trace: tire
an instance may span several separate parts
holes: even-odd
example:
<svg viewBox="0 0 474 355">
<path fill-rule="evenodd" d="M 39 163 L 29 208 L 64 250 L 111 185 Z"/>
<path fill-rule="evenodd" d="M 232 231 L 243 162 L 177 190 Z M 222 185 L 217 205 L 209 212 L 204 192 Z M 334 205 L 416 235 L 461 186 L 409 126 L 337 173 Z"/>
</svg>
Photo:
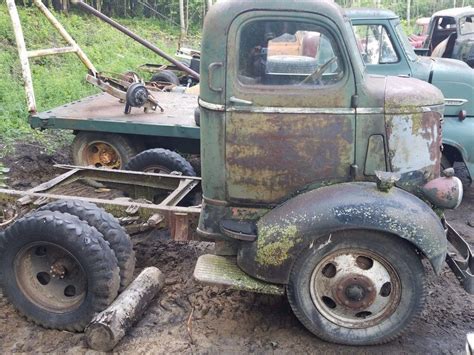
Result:
<svg viewBox="0 0 474 355">
<path fill-rule="evenodd" d="M 125 230 L 119 223 L 117 219 L 112 215 L 96 205 L 88 202 L 59 200 L 41 207 L 39 211 L 57 211 L 70 214 L 76 216 L 81 220 L 96 228 L 98 232 L 102 234 L 104 239 L 113 251 L 117 259 L 120 272 L 120 283 L 119 294 L 130 284 L 133 279 L 133 275 L 135 268 L 135 254 L 132 242 Z"/>
<path fill-rule="evenodd" d="M 192 166 L 187 160 L 177 153 L 166 149 L 159 148 L 155 148 L 143 152 L 134 157 L 125 167 L 125 170 L 151 172 L 168 174 L 174 171 L 180 172 L 185 176 L 197 176 Z"/>
<path fill-rule="evenodd" d="M 196 124 L 199 128 L 200 126 L 200 118 L 201 112 L 199 107 L 197 107 L 194 112 L 195 125 Z"/>
<path fill-rule="evenodd" d="M 9 227 L 0 241 L 0 285 L 9 301 L 24 315 L 30 320 L 43 327 L 71 331 L 82 331 L 95 315 L 105 309 L 117 296 L 120 281 L 117 260 L 113 252 L 97 230 L 75 216 L 58 212 L 42 211 L 32 213 L 22 218 Z"/>
<path fill-rule="evenodd" d="M 424 270 L 420 259 L 412 245 L 396 236 L 385 235 L 379 232 L 355 230 L 335 233 L 324 239 L 324 243 L 305 249 L 292 267 L 287 292 L 289 302 L 296 316 L 307 329 L 323 340 L 346 345 L 369 345 L 386 343 L 396 338 L 409 328 L 421 313 L 425 299 L 425 283 Z"/>
<path fill-rule="evenodd" d="M 152 82 L 164 82 L 173 84 L 177 86 L 181 85 L 179 79 L 175 73 L 169 70 L 163 70 L 153 75 L 151 79 Z"/>
<path fill-rule="evenodd" d="M 441 171 L 441 172 L 448 168 L 454 167 L 453 166 L 453 162 L 450 161 L 447 156 L 443 154 L 441 160 L 441 165 L 440 163 Z"/>
<path fill-rule="evenodd" d="M 74 164 L 80 166 L 87 166 L 102 167 L 112 169 L 123 169 L 130 159 L 136 155 L 142 150 L 142 146 L 134 142 L 129 138 L 125 136 L 117 134 L 88 132 L 82 131 L 77 134 L 72 144 L 72 151 Z"/>
</svg>

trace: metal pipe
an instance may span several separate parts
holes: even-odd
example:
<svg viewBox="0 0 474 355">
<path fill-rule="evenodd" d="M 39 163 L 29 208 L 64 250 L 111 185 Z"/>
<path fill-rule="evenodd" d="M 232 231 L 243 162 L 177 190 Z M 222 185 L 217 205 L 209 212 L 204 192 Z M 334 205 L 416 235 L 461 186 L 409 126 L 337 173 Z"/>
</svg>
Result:
<svg viewBox="0 0 474 355">
<path fill-rule="evenodd" d="M 92 63 L 87 56 L 81 49 L 75 41 L 68 33 L 55 17 L 41 1 L 42 0 L 33 0 L 34 3 L 45 16 L 48 20 L 57 30 L 64 39 L 66 41 L 74 48 L 77 55 L 86 67 L 95 74 L 97 71 Z"/>
<path fill-rule="evenodd" d="M 8 9 L 12 23 L 14 32 L 21 65 L 22 69 L 22 73 L 26 95 L 28 110 L 29 113 L 36 113 L 36 104 L 31 73 L 28 56 L 20 20 L 14 0 L 7 0 Z"/>
<path fill-rule="evenodd" d="M 200 79 L 200 75 L 191 69 L 180 62 L 173 58 L 163 51 L 157 47 L 146 40 L 140 37 L 122 25 L 116 22 L 91 6 L 85 3 L 81 0 L 72 0 L 71 2 L 84 10 L 89 13 L 99 18 L 110 25 L 128 36 L 173 64 L 179 69 L 187 73 L 194 78 L 198 80 Z"/>
</svg>

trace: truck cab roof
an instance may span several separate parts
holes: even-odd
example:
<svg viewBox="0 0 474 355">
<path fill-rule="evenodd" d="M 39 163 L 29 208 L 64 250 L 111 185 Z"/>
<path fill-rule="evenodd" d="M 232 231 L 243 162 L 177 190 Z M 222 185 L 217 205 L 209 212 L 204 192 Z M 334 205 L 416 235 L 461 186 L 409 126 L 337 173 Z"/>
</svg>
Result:
<svg viewBox="0 0 474 355">
<path fill-rule="evenodd" d="M 398 16 L 393 12 L 389 10 L 380 9 L 376 8 L 353 8 L 349 9 L 345 9 L 345 13 L 349 18 L 354 19 L 375 19 L 373 18 L 382 19 L 398 19 Z"/>
<path fill-rule="evenodd" d="M 217 2 L 211 9 L 209 13 L 206 17 L 206 22 L 214 22 L 216 27 L 229 26 L 233 19 L 239 14 L 250 11 L 267 10 L 290 11 L 304 11 L 324 14 L 328 17 L 335 19 L 341 16 L 341 9 L 333 0 L 304 0 L 298 1 L 276 0 L 267 0 L 253 1 L 245 0 L 243 1 L 227 1 Z"/>
<path fill-rule="evenodd" d="M 454 18 L 461 17 L 467 15 L 474 14 L 474 9 L 470 6 L 467 7 L 447 9 L 439 11 L 433 14 L 432 17 L 456 17 Z"/>
</svg>

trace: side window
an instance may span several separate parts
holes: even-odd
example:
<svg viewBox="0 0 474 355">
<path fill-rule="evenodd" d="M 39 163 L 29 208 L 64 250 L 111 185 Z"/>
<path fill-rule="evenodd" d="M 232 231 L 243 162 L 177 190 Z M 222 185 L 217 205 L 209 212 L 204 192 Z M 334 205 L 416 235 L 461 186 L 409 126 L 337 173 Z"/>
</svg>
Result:
<svg viewBox="0 0 474 355">
<path fill-rule="evenodd" d="M 301 22 L 291 21 L 257 20 L 245 24 L 240 31 L 238 78 L 243 85 L 293 85 L 320 86 L 332 84 L 342 79 L 344 72 L 343 62 L 339 47 L 333 36 L 325 29 L 317 25 Z"/>
<path fill-rule="evenodd" d="M 370 65 L 373 64 L 380 64 L 395 63 L 399 61 L 399 59 L 392 42 L 384 26 L 380 25 L 354 25 L 353 27 L 356 35 L 357 43 L 360 52 L 365 63 Z"/>
<path fill-rule="evenodd" d="M 462 18 L 461 18 L 459 22 L 460 26 L 460 34 L 463 35 L 471 33 L 474 33 L 474 16 L 467 16 Z"/>
</svg>

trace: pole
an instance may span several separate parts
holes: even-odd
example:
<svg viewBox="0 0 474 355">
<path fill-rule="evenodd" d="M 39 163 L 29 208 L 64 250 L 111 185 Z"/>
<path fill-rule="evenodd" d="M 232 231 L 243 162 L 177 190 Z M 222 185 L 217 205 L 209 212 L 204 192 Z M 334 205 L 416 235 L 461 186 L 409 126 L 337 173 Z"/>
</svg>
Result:
<svg viewBox="0 0 474 355">
<path fill-rule="evenodd" d="M 14 32 L 21 65 L 28 108 L 28 113 L 36 113 L 36 104 L 31 73 L 27 51 L 25 43 L 22 29 L 21 24 L 18 13 L 14 0 L 7 0 L 8 9 L 11 19 Z"/>
<path fill-rule="evenodd" d="M 81 0 L 70 0 L 73 4 L 77 5 L 87 12 L 99 18 L 110 25 L 128 36 L 173 64 L 179 69 L 187 73 L 191 76 L 198 80 L 200 79 L 200 75 L 180 62 L 176 60 L 154 45 L 142 38 L 125 27 L 106 16 Z"/>
<path fill-rule="evenodd" d="M 89 70 L 95 74 L 97 71 L 92 63 L 88 58 L 86 54 L 82 51 L 78 44 L 75 41 L 67 32 L 64 28 L 48 9 L 42 2 L 41 0 L 32 0 L 35 4 L 48 20 L 57 30 L 64 39 L 66 41 L 73 47 L 77 55 L 83 63 Z"/>
</svg>

